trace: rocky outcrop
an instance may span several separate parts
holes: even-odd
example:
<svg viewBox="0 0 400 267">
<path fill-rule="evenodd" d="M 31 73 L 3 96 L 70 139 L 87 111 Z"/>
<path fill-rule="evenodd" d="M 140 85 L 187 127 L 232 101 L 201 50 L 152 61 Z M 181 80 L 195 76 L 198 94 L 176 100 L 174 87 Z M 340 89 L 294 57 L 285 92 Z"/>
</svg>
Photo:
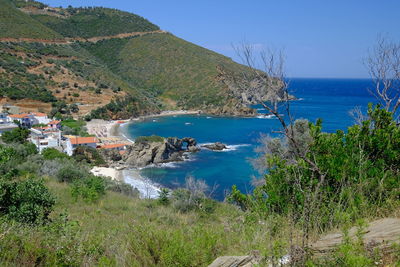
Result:
<svg viewBox="0 0 400 267">
<path fill-rule="evenodd" d="M 187 152 L 195 152 L 199 150 L 196 140 L 193 138 L 188 137 L 180 139 L 175 137 L 165 138 L 163 142 L 151 142 L 147 141 L 141 142 L 137 142 L 130 146 L 128 146 L 127 150 L 122 157 L 122 161 L 124 161 L 127 166 L 132 167 L 144 167 L 151 164 L 157 164 L 175 161 L 183 161 L 185 156 L 184 153 Z"/>
<path fill-rule="evenodd" d="M 296 99 L 293 95 L 289 95 L 284 89 L 285 85 L 281 80 L 267 76 L 264 72 L 258 71 L 239 73 L 234 72 L 220 66 L 218 66 L 217 70 L 219 74 L 216 78 L 217 81 L 225 85 L 226 91 L 231 97 L 237 101 L 237 103 L 233 105 L 226 104 L 222 109 L 228 109 L 229 111 L 220 110 L 222 114 L 226 112 L 228 114 L 237 112 L 242 114 L 244 113 L 250 115 L 254 115 L 255 111 L 249 107 L 249 105 L 260 104 L 261 102 L 272 101 L 277 101 L 277 102 Z"/>
<path fill-rule="evenodd" d="M 207 144 L 200 146 L 211 150 L 213 150 L 220 151 L 228 148 L 227 147 L 225 144 L 218 142 L 211 144 Z"/>
<path fill-rule="evenodd" d="M 252 251 L 251 255 L 241 256 L 223 256 L 219 257 L 212 262 L 208 267 L 246 267 L 259 266 L 262 260 L 262 258 L 260 255 L 259 251 Z"/>
</svg>

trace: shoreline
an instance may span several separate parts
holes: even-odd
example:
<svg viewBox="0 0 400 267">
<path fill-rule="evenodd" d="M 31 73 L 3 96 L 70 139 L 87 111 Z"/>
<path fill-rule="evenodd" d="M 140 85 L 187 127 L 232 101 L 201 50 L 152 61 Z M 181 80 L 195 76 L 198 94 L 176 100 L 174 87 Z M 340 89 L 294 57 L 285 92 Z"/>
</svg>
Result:
<svg viewBox="0 0 400 267">
<path fill-rule="evenodd" d="M 134 144 L 133 140 L 129 139 L 123 129 L 128 125 L 132 123 L 141 121 L 149 118 L 180 115 L 192 115 L 201 114 L 201 111 L 190 111 L 180 110 L 178 111 L 164 111 L 158 114 L 153 114 L 141 116 L 136 118 L 132 118 L 128 120 L 115 120 L 109 121 L 97 119 L 87 123 L 87 127 L 88 133 L 93 134 L 98 138 L 101 143 L 106 144 L 124 143 L 129 144 Z M 153 182 L 141 176 L 139 169 L 132 168 L 124 168 L 122 169 L 114 167 L 102 167 L 96 166 L 91 169 L 91 172 L 95 175 L 105 177 L 109 177 L 113 180 L 117 180 L 126 183 L 139 190 L 141 198 L 157 198 L 160 190 L 160 186 Z"/>
<path fill-rule="evenodd" d="M 125 128 L 129 125 L 136 122 L 140 122 L 146 119 L 152 118 L 183 115 L 199 115 L 197 114 L 208 115 L 199 111 L 190 111 L 180 110 L 178 111 L 164 111 L 158 114 L 151 114 L 125 120 L 114 120 L 110 121 L 102 120 L 93 120 L 93 122 L 87 124 L 89 133 L 94 133 L 103 144 L 121 143 L 132 144 L 135 142 L 128 138 Z M 95 175 L 112 177 L 110 179 L 122 181 L 139 190 L 142 198 L 157 198 L 160 186 L 152 181 L 140 175 L 140 169 L 133 168 L 109 167 L 94 167 L 91 171 Z M 252 116 L 253 119 L 258 117 Z M 100 136 L 96 135 L 100 132 Z M 231 151 L 232 147 L 228 150 Z"/>
</svg>

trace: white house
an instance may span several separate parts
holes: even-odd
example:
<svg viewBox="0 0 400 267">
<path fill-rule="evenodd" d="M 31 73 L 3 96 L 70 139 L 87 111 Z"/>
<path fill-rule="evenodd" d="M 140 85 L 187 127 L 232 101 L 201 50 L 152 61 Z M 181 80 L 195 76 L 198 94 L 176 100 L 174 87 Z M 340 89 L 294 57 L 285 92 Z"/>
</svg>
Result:
<svg viewBox="0 0 400 267">
<path fill-rule="evenodd" d="M 56 129 L 61 129 L 61 121 L 57 120 L 53 120 L 47 123 L 51 128 Z"/>
<path fill-rule="evenodd" d="M 0 113 L 0 124 L 4 124 L 8 123 L 8 114 L 4 113 Z"/>
<path fill-rule="evenodd" d="M 38 112 L 32 112 L 33 117 L 37 120 L 37 124 L 47 124 L 51 122 L 51 119 L 48 118 L 47 114 Z"/>
<path fill-rule="evenodd" d="M 8 114 L 4 113 L 0 113 L 0 135 L 5 132 L 8 131 L 10 131 L 19 127 L 16 124 L 9 122 L 8 118 Z"/>
<path fill-rule="evenodd" d="M 61 138 L 61 131 L 56 129 L 53 129 L 49 127 L 40 127 L 36 128 L 32 128 L 30 129 L 31 133 L 30 140 L 33 144 L 35 144 L 38 149 L 40 154 L 45 148 L 55 148 L 60 150 L 62 149 Z"/>
<path fill-rule="evenodd" d="M 97 144 L 98 141 L 96 137 L 88 137 L 70 136 L 65 136 L 67 137 L 65 153 L 66 152 L 70 157 L 73 153 L 74 149 L 78 147 L 79 146 L 85 146 L 89 147 L 96 148 Z"/>
<path fill-rule="evenodd" d="M 25 127 L 30 128 L 32 125 L 37 124 L 37 121 L 32 114 L 23 113 L 21 114 L 16 114 L 8 115 L 8 122 L 12 123 L 16 121 L 22 126 Z"/>
</svg>

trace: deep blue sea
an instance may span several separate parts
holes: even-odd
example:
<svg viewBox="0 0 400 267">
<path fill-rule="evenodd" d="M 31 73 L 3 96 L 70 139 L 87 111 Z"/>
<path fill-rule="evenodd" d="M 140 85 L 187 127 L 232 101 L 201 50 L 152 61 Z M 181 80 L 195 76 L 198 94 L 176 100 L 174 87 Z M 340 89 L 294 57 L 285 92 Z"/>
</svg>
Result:
<svg viewBox="0 0 400 267">
<path fill-rule="evenodd" d="M 188 161 L 164 165 L 160 167 L 153 167 L 140 170 L 141 175 L 164 187 L 175 188 L 182 185 L 188 175 L 204 180 L 211 187 L 217 187 L 212 196 L 219 200 L 223 200 L 226 193 L 234 184 L 244 191 L 252 191 L 251 180 L 253 176 L 260 177 L 254 169 L 248 159 L 256 156 L 254 150 L 257 145 L 261 134 L 277 135 L 272 132 L 281 130 L 280 125 L 276 119 L 244 118 L 232 118 L 201 115 L 184 115 L 146 119 L 141 122 L 128 125 L 126 132 L 132 140 L 137 136 L 158 135 L 166 137 L 193 137 L 200 143 L 209 143 L 218 141 L 229 145 L 229 149 L 222 152 L 216 152 L 204 149 L 197 153 L 191 155 Z M 291 102 L 292 115 L 296 118 L 304 118 L 314 122 L 320 117 L 323 121 L 323 130 L 327 132 L 333 132 L 339 129 L 345 130 L 349 126 L 354 125 L 354 119 L 349 115 L 349 111 L 359 105 L 365 111 L 369 102 L 375 103 L 376 99 L 366 90 L 372 87 L 371 81 L 364 79 L 290 79 L 290 92 L 300 99 Z"/>
</svg>

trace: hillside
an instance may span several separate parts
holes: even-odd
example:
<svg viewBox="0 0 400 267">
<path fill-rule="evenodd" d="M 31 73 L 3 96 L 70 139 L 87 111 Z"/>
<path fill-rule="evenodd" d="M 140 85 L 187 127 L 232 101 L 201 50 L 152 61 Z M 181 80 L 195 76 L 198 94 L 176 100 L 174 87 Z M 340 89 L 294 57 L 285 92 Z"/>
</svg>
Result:
<svg viewBox="0 0 400 267">
<path fill-rule="evenodd" d="M 135 86 L 141 88 L 145 88 L 165 102 L 170 104 L 171 108 L 178 107 L 186 109 L 199 109 L 216 108 L 224 105 L 229 99 L 227 92 L 223 90 L 222 86 L 216 79 L 218 74 L 217 66 L 223 66 L 237 72 L 246 71 L 245 67 L 234 62 L 228 58 L 206 49 L 185 41 L 170 34 L 151 34 L 139 38 L 106 40 L 95 43 L 86 43 L 81 45 L 108 65 L 111 70 Z"/>
<path fill-rule="evenodd" d="M 60 34 L 48 28 L 28 15 L 15 8 L 15 6 L 8 0 L 0 0 L 0 38 L 6 38 L 4 37 L 15 38 L 20 38 L 22 37 L 27 38 L 50 39 L 58 39 L 62 37 Z"/>
<path fill-rule="evenodd" d="M 157 26 L 140 16 L 117 10 L 98 7 L 80 8 L 53 8 L 34 1 L 27 2 L 20 0 L 1 0 L 5 8 L 0 11 L 4 14 L 0 19 L 0 23 L 8 26 L 0 28 L 0 46 L 6 53 L 1 54 L 0 65 L 0 97 L 17 105 L 19 99 L 28 99 L 50 103 L 64 102 L 69 105 L 78 102 L 81 106 L 76 116 L 89 115 L 94 118 L 127 118 L 164 109 L 195 109 L 217 114 L 240 115 L 253 113 L 218 80 L 220 66 L 234 73 L 246 72 L 247 68 L 224 56 L 188 42 L 162 30 Z M 15 21 L 18 27 L 9 27 Z M 43 111 L 50 111 L 50 107 Z"/>
<path fill-rule="evenodd" d="M 33 18 L 65 37 L 78 37 L 87 38 L 99 36 L 108 36 L 122 33 L 156 31 L 160 28 L 140 16 L 117 10 L 104 8 L 94 7 L 96 8 L 71 8 L 64 10 L 60 16 L 43 15 L 39 14 L 34 15 L 35 12 L 31 12 Z"/>
</svg>

